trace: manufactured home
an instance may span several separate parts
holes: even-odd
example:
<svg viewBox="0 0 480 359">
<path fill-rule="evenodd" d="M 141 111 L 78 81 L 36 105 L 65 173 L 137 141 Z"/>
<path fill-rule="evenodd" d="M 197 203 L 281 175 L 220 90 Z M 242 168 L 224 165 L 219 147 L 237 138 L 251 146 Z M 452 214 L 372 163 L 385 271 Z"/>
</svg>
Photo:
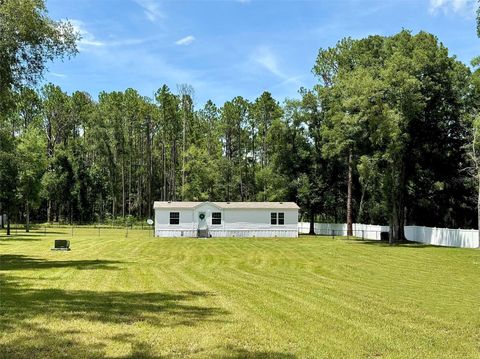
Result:
<svg viewBox="0 0 480 359">
<path fill-rule="evenodd" d="M 298 237 L 298 204 L 291 202 L 181 202 L 170 201 L 168 202 L 154 202 L 155 222 L 155 236 L 160 237 Z"/>
</svg>

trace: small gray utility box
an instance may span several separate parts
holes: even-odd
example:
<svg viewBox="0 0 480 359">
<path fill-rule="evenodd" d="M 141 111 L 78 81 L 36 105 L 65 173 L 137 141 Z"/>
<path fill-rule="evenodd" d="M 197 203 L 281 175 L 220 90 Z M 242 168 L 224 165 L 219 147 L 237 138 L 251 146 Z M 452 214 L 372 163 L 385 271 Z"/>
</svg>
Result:
<svg viewBox="0 0 480 359">
<path fill-rule="evenodd" d="M 54 250 L 59 250 L 70 251 L 70 242 L 69 240 L 59 239 L 54 241 L 54 248 L 51 249 Z"/>
</svg>

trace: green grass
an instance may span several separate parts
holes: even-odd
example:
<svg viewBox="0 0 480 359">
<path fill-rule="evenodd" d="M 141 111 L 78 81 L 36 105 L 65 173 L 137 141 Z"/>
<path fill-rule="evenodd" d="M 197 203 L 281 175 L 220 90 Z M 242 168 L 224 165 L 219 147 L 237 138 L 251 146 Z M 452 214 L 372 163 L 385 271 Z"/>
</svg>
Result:
<svg viewBox="0 0 480 359">
<path fill-rule="evenodd" d="M 377 243 L 307 236 L 296 239 L 154 239 L 148 231 L 131 230 L 126 239 L 124 230 L 102 230 L 100 237 L 95 229 L 75 228 L 73 238 L 68 228 L 57 228 L 46 235 L 40 230 L 10 238 L 0 233 L 0 358 L 95 358 L 99 357 L 164 358 L 459 358 L 480 358 L 480 250 L 431 247 L 418 245 L 391 247 Z M 72 252 L 50 251 L 55 238 L 71 238 Z"/>
</svg>

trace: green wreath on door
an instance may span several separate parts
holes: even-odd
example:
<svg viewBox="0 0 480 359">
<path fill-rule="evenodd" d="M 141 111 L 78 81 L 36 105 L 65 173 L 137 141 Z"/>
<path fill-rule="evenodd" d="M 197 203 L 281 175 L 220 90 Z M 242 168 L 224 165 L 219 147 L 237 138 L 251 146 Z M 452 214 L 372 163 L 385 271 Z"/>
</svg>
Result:
<svg viewBox="0 0 480 359">
<path fill-rule="evenodd" d="M 204 220 L 205 218 L 205 214 L 204 213 L 200 213 L 199 216 L 200 220 Z"/>
</svg>

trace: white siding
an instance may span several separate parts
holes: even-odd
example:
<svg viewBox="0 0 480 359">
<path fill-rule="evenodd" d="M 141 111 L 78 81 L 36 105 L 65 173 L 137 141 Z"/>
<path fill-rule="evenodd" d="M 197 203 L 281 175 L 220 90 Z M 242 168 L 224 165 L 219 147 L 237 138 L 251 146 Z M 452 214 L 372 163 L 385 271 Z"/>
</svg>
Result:
<svg viewBox="0 0 480 359">
<path fill-rule="evenodd" d="M 193 218 L 196 225 L 200 222 L 199 216 L 201 212 L 205 213 L 206 217 L 205 220 L 207 225 L 209 229 L 212 228 L 223 228 L 224 218 L 224 210 L 219 208 L 216 206 L 209 203 L 205 203 L 197 207 L 193 210 L 194 212 L 194 216 Z M 220 225 L 212 225 L 212 213 L 214 212 L 218 212 L 222 213 L 222 224 Z"/>
<path fill-rule="evenodd" d="M 156 208 L 155 211 L 155 235 L 159 237 L 195 237 L 197 232 L 197 228 L 193 220 L 194 213 L 192 209 L 178 208 Z M 170 224 L 170 212 L 179 212 L 179 224 L 177 225 Z"/>
<path fill-rule="evenodd" d="M 192 209 L 175 209 L 155 208 L 155 228 L 156 236 L 167 237 L 196 237 L 199 221 L 199 213 L 204 212 L 206 216 L 206 221 L 211 237 L 298 237 L 298 209 L 239 209 L 235 208 L 229 209 L 221 209 L 211 203 L 205 203 Z M 271 225 L 271 212 L 284 213 L 284 225 Z M 180 225 L 169 225 L 169 216 L 170 212 L 180 212 Z M 212 225 L 212 212 L 218 212 L 222 213 L 222 225 Z"/>
<path fill-rule="evenodd" d="M 268 238 L 279 237 L 284 238 L 288 237 L 297 238 L 298 236 L 298 230 L 289 230 L 279 228 L 281 229 L 271 229 L 267 230 L 257 229 L 244 230 L 240 229 L 235 230 L 233 229 L 228 229 L 222 230 L 216 229 L 208 230 L 212 237 L 257 237 Z"/>
<path fill-rule="evenodd" d="M 234 230 L 239 229 L 273 230 L 293 230 L 298 231 L 298 210 L 292 209 L 287 210 L 283 209 L 282 210 L 270 209 L 231 209 L 225 211 L 225 224 L 226 228 Z M 277 213 L 281 212 L 285 214 L 285 225 L 270 225 L 271 215 L 272 211 Z"/>
</svg>

